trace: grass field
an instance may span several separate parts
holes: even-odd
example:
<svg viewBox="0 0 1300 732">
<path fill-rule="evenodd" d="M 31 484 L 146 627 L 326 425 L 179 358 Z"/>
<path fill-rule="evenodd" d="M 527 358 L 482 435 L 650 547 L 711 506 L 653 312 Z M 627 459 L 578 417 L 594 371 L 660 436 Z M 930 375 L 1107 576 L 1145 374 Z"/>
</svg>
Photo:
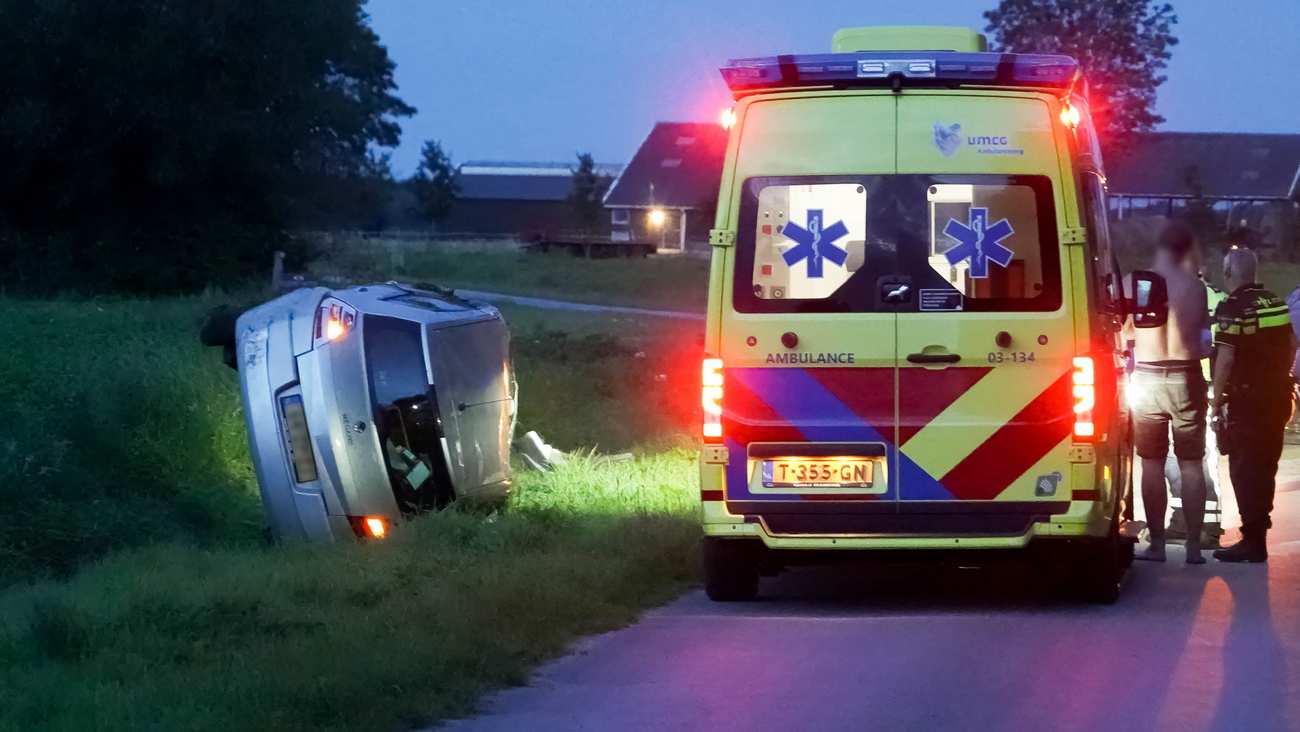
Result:
<svg viewBox="0 0 1300 732">
<path fill-rule="evenodd" d="M 7 349 L 0 351 L 0 488 L 8 514 L 0 533 L 0 694 L 0 729 L 390 729 L 466 713 L 485 690 L 522 682 L 533 664 L 559 653 L 575 636 L 625 625 L 643 608 L 664 601 L 696 579 L 695 458 L 687 448 L 697 392 L 698 325 L 508 309 L 521 394 L 520 430 L 532 429 L 579 456 L 556 472 L 519 472 L 516 495 L 508 510 L 490 516 L 457 509 L 411 522 L 380 545 L 265 547 L 259 542 L 260 507 L 247 457 L 235 375 L 195 339 L 195 324 L 215 298 L 152 301 L 0 302 L 12 325 Z M 632 451 L 633 460 L 610 461 L 588 451 Z"/>
<path fill-rule="evenodd" d="M 312 266 L 313 274 L 342 276 L 354 280 L 384 280 L 394 278 L 430 282 L 445 286 L 523 294 L 602 304 L 619 304 L 703 313 L 707 297 L 708 260 L 689 256 L 665 255 L 642 258 L 586 259 L 559 252 L 534 253 L 518 250 L 513 244 L 493 243 L 468 244 L 395 242 L 359 240 L 332 244 Z"/>
</svg>

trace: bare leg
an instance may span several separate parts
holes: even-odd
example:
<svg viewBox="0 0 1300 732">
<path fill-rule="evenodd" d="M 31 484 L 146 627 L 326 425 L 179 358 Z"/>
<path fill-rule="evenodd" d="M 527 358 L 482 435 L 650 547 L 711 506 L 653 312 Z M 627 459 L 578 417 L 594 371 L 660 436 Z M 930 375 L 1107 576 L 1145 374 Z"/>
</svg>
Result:
<svg viewBox="0 0 1300 732">
<path fill-rule="evenodd" d="M 1178 460 L 1182 481 L 1182 495 L 1183 511 L 1187 526 L 1186 561 L 1190 564 L 1201 564 L 1205 563 L 1200 550 L 1201 536 L 1206 499 L 1206 480 L 1201 460 Z"/>
<path fill-rule="evenodd" d="M 1163 459 L 1142 458 L 1142 467 L 1141 490 L 1150 539 L 1149 546 L 1136 555 L 1136 559 L 1165 562 L 1165 521 L 1167 505 L 1167 498 Z M 1183 495 L 1187 497 L 1187 486 L 1184 478 Z M 1203 486 L 1202 488 L 1202 509 L 1203 507 Z M 1198 513 L 1198 527 L 1201 519 Z"/>
</svg>

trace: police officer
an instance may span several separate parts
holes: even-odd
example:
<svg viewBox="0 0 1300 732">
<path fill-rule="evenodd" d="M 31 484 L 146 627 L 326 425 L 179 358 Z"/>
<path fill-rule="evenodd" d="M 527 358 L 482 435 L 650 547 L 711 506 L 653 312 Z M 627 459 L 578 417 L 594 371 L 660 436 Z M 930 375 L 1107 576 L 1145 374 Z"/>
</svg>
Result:
<svg viewBox="0 0 1300 732">
<path fill-rule="evenodd" d="M 1233 546 L 1213 552 L 1216 559 L 1228 562 L 1262 562 L 1267 560 L 1266 538 L 1275 490 L 1275 476 L 1283 445 L 1284 429 L 1292 414 L 1293 404 L 1290 371 L 1294 352 L 1293 337 L 1286 302 L 1256 282 L 1257 257 L 1250 249 L 1233 248 L 1224 259 L 1224 272 L 1229 296 L 1217 307 L 1213 367 L 1213 407 L 1220 432 L 1220 447 L 1228 455 L 1230 476 L 1242 519 L 1242 540 Z"/>
</svg>

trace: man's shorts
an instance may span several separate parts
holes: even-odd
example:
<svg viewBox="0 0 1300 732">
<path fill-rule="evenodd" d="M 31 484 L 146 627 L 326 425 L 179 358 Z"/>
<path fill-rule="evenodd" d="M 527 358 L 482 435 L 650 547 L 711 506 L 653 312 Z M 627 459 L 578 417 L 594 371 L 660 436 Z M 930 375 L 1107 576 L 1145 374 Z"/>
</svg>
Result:
<svg viewBox="0 0 1300 732">
<path fill-rule="evenodd" d="M 1207 387 L 1198 361 L 1185 362 L 1139 363 L 1130 381 L 1130 398 L 1133 404 L 1136 448 L 1139 458 L 1164 460 L 1168 453 L 1169 436 L 1171 428 L 1175 456 L 1180 460 L 1200 460 L 1204 457 L 1206 438 Z"/>
</svg>

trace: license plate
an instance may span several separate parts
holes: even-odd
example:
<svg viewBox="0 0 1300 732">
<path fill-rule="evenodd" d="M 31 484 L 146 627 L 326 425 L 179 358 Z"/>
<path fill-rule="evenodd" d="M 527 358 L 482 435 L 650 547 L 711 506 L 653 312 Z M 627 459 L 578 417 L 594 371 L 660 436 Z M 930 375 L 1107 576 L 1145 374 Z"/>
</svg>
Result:
<svg viewBox="0 0 1300 732">
<path fill-rule="evenodd" d="M 762 485 L 767 488 L 864 488 L 873 485 L 873 461 L 868 458 L 827 458 L 823 459 L 805 458 L 780 458 L 762 461 Z"/>
</svg>

